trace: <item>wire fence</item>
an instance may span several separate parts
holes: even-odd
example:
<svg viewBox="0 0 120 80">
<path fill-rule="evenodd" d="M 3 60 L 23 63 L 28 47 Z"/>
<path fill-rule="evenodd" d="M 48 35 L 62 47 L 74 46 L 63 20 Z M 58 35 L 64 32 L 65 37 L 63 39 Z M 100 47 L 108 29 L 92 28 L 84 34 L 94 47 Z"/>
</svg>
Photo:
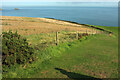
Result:
<svg viewBox="0 0 120 80">
<path fill-rule="evenodd" d="M 39 40 L 37 41 L 33 41 L 36 42 L 37 47 L 42 48 L 46 48 L 46 47 L 58 45 L 62 43 L 71 42 L 77 40 L 79 40 L 86 37 L 96 35 L 103 34 L 107 34 L 103 31 L 93 29 L 91 30 L 85 30 L 84 32 L 82 31 L 60 31 L 49 33 L 38 35 L 35 37 L 34 36 L 34 40 Z"/>
<path fill-rule="evenodd" d="M 55 37 L 55 44 L 58 45 L 59 43 L 70 42 L 72 41 L 82 39 L 80 38 L 85 37 L 91 35 L 99 34 L 103 34 L 104 32 L 96 30 L 90 30 L 92 31 L 88 30 L 84 31 L 86 32 L 77 31 L 63 32 L 56 32 Z"/>
</svg>

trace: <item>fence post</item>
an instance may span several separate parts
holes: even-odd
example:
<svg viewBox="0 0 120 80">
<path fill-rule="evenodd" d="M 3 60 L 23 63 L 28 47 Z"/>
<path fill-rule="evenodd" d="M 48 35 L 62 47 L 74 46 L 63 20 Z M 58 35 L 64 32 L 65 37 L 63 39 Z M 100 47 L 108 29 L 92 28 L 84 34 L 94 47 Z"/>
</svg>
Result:
<svg viewBox="0 0 120 80">
<path fill-rule="evenodd" d="M 97 35 L 97 31 L 96 29 L 96 33 Z"/>
<path fill-rule="evenodd" d="M 93 34 L 93 27 L 92 29 L 92 36 Z"/>
<path fill-rule="evenodd" d="M 102 34 L 104 34 L 104 31 L 102 31 Z"/>
<path fill-rule="evenodd" d="M 58 45 L 58 32 L 56 32 L 56 45 Z"/>
<path fill-rule="evenodd" d="M 76 38 L 78 41 L 78 30 L 76 33 Z"/>
<path fill-rule="evenodd" d="M 86 33 L 88 33 L 88 30 L 86 30 Z"/>
</svg>

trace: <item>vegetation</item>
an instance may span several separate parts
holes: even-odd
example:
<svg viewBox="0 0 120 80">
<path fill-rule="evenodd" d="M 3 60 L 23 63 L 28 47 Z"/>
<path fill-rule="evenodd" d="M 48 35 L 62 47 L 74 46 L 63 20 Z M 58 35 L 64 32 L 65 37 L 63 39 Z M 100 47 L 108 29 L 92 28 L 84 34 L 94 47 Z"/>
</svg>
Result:
<svg viewBox="0 0 120 80">
<path fill-rule="evenodd" d="M 47 34 L 48 33 L 58 32 L 57 31 L 59 32 L 64 31 L 75 32 L 77 31 L 81 33 L 85 33 L 87 29 L 90 34 L 91 34 L 93 30 L 94 35 L 96 33 L 96 29 L 89 28 L 81 25 L 78 26 L 80 27 L 75 26 L 71 26 L 66 24 L 62 25 L 64 23 L 62 22 L 61 22 L 62 24 L 52 23 L 52 20 L 51 23 L 46 22 L 48 21 L 42 20 L 41 18 L 37 18 L 21 17 L 14 17 L 6 16 L 2 16 L 2 23 L 4 27 L 3 28 L 3 32 L 6 31 L 12 30 L 14 32 L 17 30 L 19 34 L 24 35 L 22 36 L 37 35 L 45 33 Z"/>
<path fill-rule="evenodd" d="M 35 74 L 40 71 L 43 67 L 43 65 L 47 67 L 48 64 L 49 66 L 49 60 L 55 57 L 59 57 L 63 55 L 63 51 L 64 52 L 71 49 L 73 45 L 74 47 L 77 43 L 85 39 L 86 38 L 82 39 L 80 41 L 78 40 L 74 41 L 76 42 L 68 42 L 61 44 L 60 44 L 57 46 L 50 46 L 44 50 L 37 50 L 34 52 L 38 54 L 36 54 L 37 57 L 36 58 L 37 60 L 30 64 L 26 64 L 26 67 L 25 68 L 20 66 L 20 65 L 11 66 L 8 70 L 6 67 L 6 71 L 8 72 L 3 72 L 3 77 L 10 78 L 16 78 L 14 77 L 19 78 L 21 77 L 24 78 L 28 77 L 27 78 L 34 74 Z M 43 64 L 45 63 L 46 65 Z"/>
<path fill-rule="evenodd" d="M 118 28 L 113 27 L 95 26 L 103 29 L 108 31 L 112 31 L 114 34 L 110 36 L 109 34 L 103 33 L 90 35 L 86 34 L 86 26 L 85 28 L 62 25 L 40 22 L 40 20 L 35 19 L 35 22 L 32 22 L 33 18 L 27 18 L 23 19 L 25 23 L 21 24 L 20 25 L 20 20 L 16 21 L 8 20 L 2 21 L 5 22 L 12 24 L 7 27 L 8 26 L 4 25 L 3 31 L 7 31 L 10 29 L 14 30 L 12 31 L 18 30 L 18 33 L 28 39 L 28 45 L 30 45 L 35 49 L 34 52 L 36 56 L 35 60 L 31 63 L 28 64 L 26 63 L 25 67 L 18 64 L 12 66 L 8 68 L 5 68 L 7 72 L 3 71 L 3 77 L 10 78 L 73 78 L 71 79 L 78 78 L 117 78 L 118 76 Z M 59 45 L 55 46 L 55 32 L 58 31 Z M 76 32 L 78 29 L 81 30 L 78 35 L 79 36 L 79 40 L 76 39 Z M 87 27 L 89 34 L 92 29 Z M 70 29 L 64 29 L 68 27 L 70 27 Z M 61 27 L 57 30 L 56 27 Z M 20 26 L 16 27 L 15 27 L 18 24 Z M 41 27 L 44 25 L 44 29 Z M 37 28 L 38 30 L 40 32 L 37 32 Z M 41 24 L 42 26 L 38 26 Z M 92 31 L 95 33 L 96 29 L 95 31 Z M 49 27 L 50 31 L 48 29 Z M 13 26 L 14 26 L 14 27 L 10 27 Z M 63 30 L 65 31 L 60 31 Z"/>
<path fill-rule="evenodd" d="M 107 30 L 109 30 L 115 33 L 115 34 L 111 36 L 104 34 L 90 36 L 86 41 L 78 42 L 75 43 L 75 46 L 72 47 L 68 50 L 64 52 L 62 52 L 62 56 L 60 56 L 56 58 L 54 58 L 48 61 L 46 61 L 41 65 L 43 65 L 39 72 L 31 76 L 34 78 L 69 78 L 87 78 L 89 76 L 97 78 L 118 78 L 118 36 L 116 34 L 118 33 L 117 28 L 112 27 L 112 29 L 108 27 Z M 56 69 L 57 68 L 59 69 Z"/>
<path fill-rule="evenodd" d="M 3 66 L 4 66 L 6 67 L 7 65 L 7 68 L 11 66 L 12 65 L 18 64 L 22 64 L 31 63 L 34 59 L 33 54 L 34 56 L 34 49 L 28 45 L 28 43 L 26 39 L 17 34 L 17 31 L 16 33 L 12 33 L 12 31 L 8 31 L 10 32 L 3 32 L 2 35 L 2 62 Z M 6 69 L 2 68 L 4 69 L 3 71 Z"/>
<path fill-rule="evenodd" d="M 10 25 L 9 23 L 5 22 L 3 22 L 2 25 L 7 25 L 5 26 Z"/>
<path fill-rule="evenodd" d="M 44 50 L 43 51 L 39 50 L 36 50 L 37 55 L 37 59 L 35 62 L 26 65 L 26 68 L 22 68 L 22 67 L 18 65 L 18 66 L 11 67 L 8 72 L 3 75 L 5 77 L 16 77 L 31 78 L 29 77 L 36 78 L 61 78 L 59 77 L 65 78 L 69 77 L 70 78 L 78 77 L 85 78 L 89 76 L 99 78 L 116 78 L 118 75 L 117 71 L 118 67 L 117 68 L 118 63 L 118 59 L 117 55 L 118 55 L 117 51 L 117 47 L 118 43 L 117 40 L 117 36 L 113 35 L 111 38 L 110 36 L 105 34 L 100 34 L 102 35 L 96 35 L 90 36 L 86 39 L 88 40 L 83 39 L 74 41 L 75 42 L 69 42 L 60 44 L 57 46 L 50 46 Z M 61 70 L 65 70 L 65 73 L 62 73 Z M 60 70 L 59 70 L 55 68 L 59 68 Z M 68 75 L 68 72 L 72 72 L 70 73 Z M 71 76 L 71 77 L 69 76 L 70 74 Z"/>
</svg>

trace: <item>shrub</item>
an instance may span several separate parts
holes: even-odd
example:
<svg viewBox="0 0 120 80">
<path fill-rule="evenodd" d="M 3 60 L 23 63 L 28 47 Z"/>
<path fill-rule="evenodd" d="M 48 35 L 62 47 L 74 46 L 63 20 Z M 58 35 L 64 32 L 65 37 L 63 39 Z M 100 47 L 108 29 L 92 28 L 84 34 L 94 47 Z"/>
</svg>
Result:
<svg viewBox="0 0 120 80">
<path fill-rule="evenodd" d="M 82 40 L 86 40 L 88 38 L 89 34 L 87 33 L 82 33 L 84 34 L 79 34 L 79 39 Z"/>
<path fill-rule="evenodd" d="M 82 36 L 88 36 L 90 34 L 86 33 L 83 33 Z"/>
<path fill-rule="evenodd" d="M 3 32 L 2 35 L 2 64 L 5 65 L 9 66 L 14 65 L 17 63 L 18 64 L 23 64 L 31 62 L 34 60 L 34 55 L 33 57 L 34 51 L 34 49 L 28 45 L 28 44 L 27 40 L 19 35 L 18 35 L 17 31 L 16 33 L 12 33 L 12 31 L 8 31 L 10 32 Z"/>
</svg>

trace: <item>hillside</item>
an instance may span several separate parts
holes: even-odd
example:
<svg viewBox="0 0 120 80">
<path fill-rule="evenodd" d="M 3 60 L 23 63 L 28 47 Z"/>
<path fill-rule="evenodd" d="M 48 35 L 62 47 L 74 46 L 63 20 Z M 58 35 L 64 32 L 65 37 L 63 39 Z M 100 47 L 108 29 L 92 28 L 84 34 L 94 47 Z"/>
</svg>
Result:
<svg viewBox="0 0 120 80">
<path fill-rule="evenodd" d="M 29 43 L 29 45 L 33 47 L 35 50 L 35 55 L 37 56 L 36 61 L 35 61 L 30 64 L 26 64 L 25 66 L 21 65 L 17 65 L 13 66 L 8 69 L 7 67 L 7 72 L 3 72 L 3 77 L 10 78 L 68 78 L 72 79 L 77 78 L 117 78 L 118 76 L 118 29 L 119 28 L 115 27 L 95 26 L 89 27 L 85 25 L 73 23 L 65 21 L 58 20 L 45 18 L 41 18 L 21 17 L 14 17 L 2 16 L 2 25 L 3 27 L 2 32 L 11 30 L 14 32 L 16 31 L 21 35 L 26 38 Z M 58 45 L 54 44 L 56 43 L 56 31 L 58 36 L 57 38 L 59 43 Z M 82 34 L 86 34 L 87 36 L 80 37 Z M 114 34 L 109 34 L 109 32 L 111 32 Z M 79 40 L 78 38 L 75 37 L 79 37 Z"/>
<path fill-rule="evenodd" d="M 6 16 L 2 16 L 2 19 L 3 31 L 6 31 L 11 30 L 15 32 L 17 29 L 18 33 L 20 33 L 22 35 L 29 35 L 34 34 L 47 33 L 59 31 L 64 31 L 62 30 L 67 31 L 80 31 L 82 34 L 82 32 L 86 32 L 86 29 L 88 32 L 92 32 L 92 30 L 93 30 L 94 34 L 96 31 L 94 30 L 90 28 L 86 27 L 88 26 L 80 25 L 76 24 L 63 21 L 56 20 L 44 18 L 40 18 L 24 17 L 14 17 Z"/>
</svg>

